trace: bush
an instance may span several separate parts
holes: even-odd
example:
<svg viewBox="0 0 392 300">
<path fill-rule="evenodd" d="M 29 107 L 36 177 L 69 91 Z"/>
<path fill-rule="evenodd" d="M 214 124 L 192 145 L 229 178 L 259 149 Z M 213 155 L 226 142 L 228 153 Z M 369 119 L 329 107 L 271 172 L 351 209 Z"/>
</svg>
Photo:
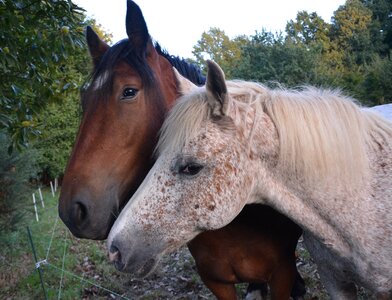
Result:
<svg viewBox="0 0 392 300">
<path fill-rule="evenodd" d="M 81 112 L 78 95 L 69 95 L 60 103 L 54 103 L 49 105 L 41 115 L 42 133 L 34 143 L 33 147 L 38 150 L 39 155 L 38 162 L 41 170 L 40 175 L 40 179 L 45 183 L 57 177 L 58 178 L 62 176 L 71 152 L 73 144 L 75 140 L 80 120 Z"/>
<path fill-rule="evenodd" d="M 28 212 L 32 210 L 32 203 L 30 193 L 33 190 L 29 180 L 36 178 L 38 170 L 36 163 L 36 151 L 27 149 L 22 153 L 15 152 L 12 154 L 7 153 L 7 146 L 10 142 L 5 133 L 0 131 L 0 231 L 3 232 L 14 230 L 19 222 L 23 221 L 23 216 Z"/>
</svg>

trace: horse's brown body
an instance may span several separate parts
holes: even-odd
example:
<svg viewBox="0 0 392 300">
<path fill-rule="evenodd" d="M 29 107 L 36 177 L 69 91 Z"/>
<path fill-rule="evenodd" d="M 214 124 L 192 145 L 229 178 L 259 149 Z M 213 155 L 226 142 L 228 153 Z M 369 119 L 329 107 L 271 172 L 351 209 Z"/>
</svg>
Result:
<svg viewBox="0 0 392 300">
<path fill-rule="evenodd" d="M 137 188 L 153 164 L 153 152 L 158 132 L 166 113 L 170 108 L 179 92 L 172 67 L 168 60 L 157 52 L 151 41 L 141 13 L 133 2 L 128 1 L 127 31 L 129 36 L 130 51 L 134 51 L 139 60 L 135 64 L 144 61 L 155 79 L 148 84 L 141 78 L 141 71 L 128 63 L 129 57 L 120 57 L 112 64 L 106 64 L 114 76 L 111 80 L 105 77 L 108 73 L 106 69 L 96 72 L 92 82 L 84 97 L 84 113 L 77 139 L 65 173 L 59 203 L 59 212 L 62 219 L 75 236 L 93 239 L 105 239 L 116 217 Z M 231 281 L 270 282 L 271 288 L 283 283 L 281 288 L 288 296 L 291 286 L 292 277 L 295 245 L 298 238 L 297 227 L 286 219 L 282 224 L 283 231 L 272 230 L 274 221 L 268 222 L 262 227 L 259 218 L 260 217 L 238 218 L 228 227 L 216 232 L 205 233 L 191 243 L 190 248 L 198 266 L 208 265 L 213 260 L 218 281 L 227 281 L 233 273 L 232 269 L 227 269 L 229 260 L 233 265 L 237 258 L 250 255 L 252 259 L 243 264 L 238 261 L 235 270 L 242 271 Z M 125 47 L 124 42 L 111 48 L 99 39 L 90 28 L 86 33 L 91 56 L 96 70 L 100 69 L 115 51 L 114 47 Z M 266 269 L 258 275 L 255 271 L 264 266 L 278 268 L 280 274 L 287 273 L 288 280 L 271 280 L 264 276 L 269 272 L 278 273 L 274 270 Z M 122 95 L 129 88 L 137 90 L 137 96 L 129 101 L 123 100 Z M 110 82 L 113 87 L 106 94 L 101 91 Z M 216 293 L 216 287 L 206 284 Z M 253 229 L 252 223 L 261 225 Z M 286 248 L 289 240 L 292 247 Z M 205 268 L 199 267 L 201 274 Z"/>
<path fill-rule="evenodd" d="M 297 272 L 296 267 L 295 248 L 302 231 L 296 224 L 267 206 L 257 205 L 250 205 L 245 207 L 238 217 L 228 225 L 220 229 L 201 233 L 188 244 L 188 248 L 195 259 L 198 271 L 203 281 L 218 299 L 237 299 L 236 290 L 234 284 L 243 282 L 258 283 L 268 283 L 271 293 L 271 299 L 289 299 Z M 293 297 L 301 295 L 292 294 Z"/>
</svg>

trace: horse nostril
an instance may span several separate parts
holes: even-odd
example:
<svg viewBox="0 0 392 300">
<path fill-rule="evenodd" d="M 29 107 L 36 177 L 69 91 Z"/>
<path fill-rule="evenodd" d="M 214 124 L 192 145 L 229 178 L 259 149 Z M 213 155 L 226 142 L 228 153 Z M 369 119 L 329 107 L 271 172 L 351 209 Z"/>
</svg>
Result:
<svg viewBox="0 0 392 300">
<path fill-rule="evenodd" d="M 123 269 L 124 265 L 121 261 L 121 253 L 119 249 L 114 245 L 112 244 L 109 250 L 109 258 L 110 262 L 114 263 L 116 268 L 121 271 Z"/>
<path fill-rule="evenodd" d="M 116 261 L 121 260 L 121 254 L 119 250 L 116 246 L 112 245 L 110 248 L 109 253 L 109 259 L 111 262 L 115 262 Z"/>
<path fill-rule="evenodd" d="M 77 225 L 81 225 L 87 218 L 87 208 L 84 204 L 80 202 L 76 202 L 75 207 L 74 214 L 75 218 L 75 222 Z"/>
</svg>

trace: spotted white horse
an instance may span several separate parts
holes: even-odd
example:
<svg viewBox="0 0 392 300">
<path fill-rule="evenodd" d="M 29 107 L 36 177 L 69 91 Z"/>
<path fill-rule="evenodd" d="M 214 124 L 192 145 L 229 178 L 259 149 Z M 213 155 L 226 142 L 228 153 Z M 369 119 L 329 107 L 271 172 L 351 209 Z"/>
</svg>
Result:
<svg viewBox="0 0 392 300">
<path fill-rule="evenodd" d="M 239 81 L 225 81 L 223 71 L 214 63 L 209 61 L 206 87 L 198 88 L 178 77 L 185 93 L 172 110 L 163 127 L 158 148 L 158 160 L 136 193 L 126 206 L 113 226 L 108 239 L 109 254 L 118 269 L 142 276 L 152 271 L 162 255 L 172 251 L 189 241 L 202 231 L 220 228 L 231 222 L 247 203 L 260 203 L 269 205 L 292 219 L 304 229 L 304 239 L 312 258 L 316 261 L 322 281 L 333 299 L 356 299 L 356 285 L 362 285 L 376 293 L 379 299 L 389 299 L 392 288 L 392 123 L 370 111 L 360 109 L 353 100 L 343 96 L 338 92 L 308 88 L 301 91 L 272 90 L 255 83 Z"/>
</svg>

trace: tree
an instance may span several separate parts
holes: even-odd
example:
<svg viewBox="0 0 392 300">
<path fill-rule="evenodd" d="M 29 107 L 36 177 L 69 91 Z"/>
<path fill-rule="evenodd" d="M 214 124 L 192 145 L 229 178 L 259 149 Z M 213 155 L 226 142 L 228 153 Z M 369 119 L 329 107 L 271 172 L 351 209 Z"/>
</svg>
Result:
<svg viewBox="0 0 392 300">
<path fill-rule="evenodd" d="M 241 63 L 232 74 L 236 77 L 248 80 L 253 80 L 265 83 L 272 82 L 278 82 L 286 86 L 291 87 L 313 82 L 315 78 L 315 62 L 317 58 L 317 53 L 312 49 L 308 48 L 303 45 L 294 43 L 289 40 L 286 41 L 281 34 L 275 35 L 269 32 L 263 30 L 252 37 L 250 43 L 243 48 Z"/>
<path fill-rule="evenodd" d="M 387 57 L 383 58 L 376 56 L 371 64 L 366 67 L 365 71 L 365 78 L 363 84 L 363 93 L 362 98 L 366 100 L 367 104 L 379 105 L 385 103 L 392 102 L 392 63 L 391 59 Z"/>
<path fill-rule="evenodd" d="M 85 50 L 83 31 L 84 24 L 82 10 L 70 1 L 66 0 L 44 0 L 40 1 L 26 0 L 5 0 L 0 2 L 0 25 L 2 29 L 0 37 L 0 70 L 2 77 L 0 84 L 0 129 L 5 129 L 10 137 L 10 145 L 9 150 L 27 145 L 31 134 L 38 134 L 38 114 L 51 102 L 60 102 L 67 93 L 76 91 L 82 80 L 82 77 L 78 69 L 83 66 L 83 62 L 70 58 L 79 57 Z"/>
<path fill-rule="evenodd" d="M 305 11 L 301 11 L 297 13 L 296 21 L 291 20 L 287 23 L 286 28 L 287 38 L 294 43 L 309 46 L 307 47 L 318 45 L 322 48 L 323 51 L 328 51 L 330 47 L 330 39 L 329 35 L 330 29 L 330 25 L 323 20 L 316 12 L 310 14 Z"/>
<path fill-rule="evenodd" d="M 247 36 L 238 36 L 232 40 L 226 35 L 224 31 L 217 28 L 210 28 L 209 32 L 203 32 L 201 39 L 197 43 L 194 47 L 194 50 L 191 52 L 196 56 L 196 61 L 199 65 L 206 66 L 206 60 L 210 59 L 214 61 L 220 65 L 225 71 L 227 79 L 231 77 L 231 70 L 241 58 L 241 49 L 248 41 Z"/>
<path fill-rule="evenodd" d="M 377 50 L 380 55 L 384 57 L 390 55 L 390 51 L 392 48 L 392 2 L 389 0 L 362 0 L 362 2 L 365 6 L 371 10 L 372 14 L 372 22 L 370 30 L 371 32 L 372 43 Z"/>
<path fill-rule="evenodd" d="M 372 12 L 359 0 L 347 0 L 345 5 L 340 6 L 334 14 L 331 30 L 331 40 L 336 44 L 338 49 L 345 53 L 344 58 L 345 65 L 349 68 L 353 68 L 357 65 L 363 64 L 370 61 L 372 58 L 372 54 L 374 51 L 370 36 L 370 30 L 372 18 Z"/>
<path fill-rule="evenodd" d="M 29 149 L 21 153 L 15 152 L 11 154 L 7 153 L 7 146 L 9 143 L 7 134 L 0 130 L 0 232 L 10 231 L 14 229 L 31 207 L 31 200 L 30 196 L 31 188 L 28 183 L 30 179 L 36 177 L 38 169 L 34 159 L 37 154 L 35 150 Z M 28 193 L 29 197 L 26 196 Z"/>
<path fill-rule="evenodd" d="M 75 140 L 80 121 L 81 113 L 79 98 L 77 94 L 73 95 L 70 95 L 61 102 L 49 104 L 39 117 L 43 130 L 41 135 L 34 141 L 33 146 L 37 150 L 38 154 L 37 162 L 40 168 L 40 178 L 45 182 L 57 177 L 62 177 L 64 170 L 72 149 L 73 144 Z"/>
</svg>

